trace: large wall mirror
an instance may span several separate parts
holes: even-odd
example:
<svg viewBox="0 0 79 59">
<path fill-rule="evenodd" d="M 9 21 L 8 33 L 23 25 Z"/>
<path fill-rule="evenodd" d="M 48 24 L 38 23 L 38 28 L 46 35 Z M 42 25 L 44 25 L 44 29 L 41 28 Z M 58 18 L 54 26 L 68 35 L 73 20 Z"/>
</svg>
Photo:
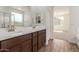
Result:
<svg viewBox="0 0 79 59">
<path fill-rule="evenodd" d="M 0 28 L 7 28 L 9 25 L 20 26 L 22 27 L 23 26 L 29 27 L 33 25 L 37 25 L 44 24 L 45 23 L 44 18 L 44 13 L 40 12 L 42 13 L 38 12 L 36 12 L 32 11 L 32 8 L 25 7 L 19 6 L 13 6 L 15 7 L 11 6 L 7 6 L 5 7 L 0 7 L 0 12 L 1 10 L 0 15 Z M 36 10 L 36 9 L 35 8 L 35 10 Z M 32 18 L 33 18 L 33 19 L 32 20 Z"/>
<path fill-rule="evenodd" d="M 9 13 L 4 12 L 0 12 L 0 28 L 6 28 L 10 25 L 19 26 L 23 26 L 24 25 L 23 14 L 13 12 Z"/>
<path fill-rule="evenodd" d="M 2 12 L 0 12 L 0 28 L 4 28 L 8 27 L 8 26 L 10 22 L 10 13 Z"/>
<path fill-rule="evenodd" d="M 24 20 L 23 15 L 22 13 L 11 12 L 11 17 L 12 25 L 17 26 L 23 26 L 24 25 L 24 21 L 23 18 Z"/>
<path fill-rule="evenodd" d="M 6 28 L 10 26 L 10 25 L 19 26 L 24 26 L 24 12 L 21 10 L 16 9 L 11 7 L 5 7 L 1 8 L 0 6 L 1 10 L 0 8 L 0 28 Z"/>
</svg>

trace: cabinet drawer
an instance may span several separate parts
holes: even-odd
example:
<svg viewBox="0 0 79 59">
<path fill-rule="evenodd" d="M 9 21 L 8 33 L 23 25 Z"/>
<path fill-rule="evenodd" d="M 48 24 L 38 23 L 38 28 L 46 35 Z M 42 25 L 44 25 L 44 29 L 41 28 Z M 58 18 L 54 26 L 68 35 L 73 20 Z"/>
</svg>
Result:
<svg viewBox="0 0 79 59">
<path fill-rule="evenodd" d="M 25 34 L 26 38 L 32 38 L 32 34 L 26 34 L 26 36 Z"/>
<path fill-rule="evenodd" d="M 33 37 L 37 37 L 37 32 L 34 32 L 33 35 Z"/>
<path fill-rule="evenodd" d="M 40 30 L 42 31 L 38 31 L 38 34 L 46 34 L 46 30 Z"/>
</svg>

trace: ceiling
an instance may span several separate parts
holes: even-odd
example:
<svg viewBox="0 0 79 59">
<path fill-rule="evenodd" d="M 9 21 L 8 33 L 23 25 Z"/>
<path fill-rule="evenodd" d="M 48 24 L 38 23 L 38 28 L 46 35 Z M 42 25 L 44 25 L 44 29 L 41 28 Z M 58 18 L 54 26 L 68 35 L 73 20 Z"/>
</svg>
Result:
<svg viewBox="0 0 79 59">
<path fill-rule="evenodd" d="M 46 10 L 45 6 L 38 6 L 40 7 L 36 6 L 11 6 L 12 8 L 24 11 L 27 11 L 31 9 L 31 11 L 36 12 L 42 12 L 42 13 L 46 11 Z M 63 15 L 64 14 L 68 14 L 69 12 L 69 7 L 64 6 L 66 7 L 62 6 L 58 6 L 54 7 L 54 16 Z"/>
<path fill-rule="evenodd" d="M 18 9 L 18 10 L 27 11 L 29 9 L 34 12 L 41 12 L 39 11 L 44 12 L 45 12 L 46 9 L 45 6 L 11 6 L 11 8 Z"/>
<path fill-rule="evenodd" d="M 28 6 L 12 6 L 10 7 L 18 10 L 25 11 L 29 8 L 31 7 Z"/>
</svg>

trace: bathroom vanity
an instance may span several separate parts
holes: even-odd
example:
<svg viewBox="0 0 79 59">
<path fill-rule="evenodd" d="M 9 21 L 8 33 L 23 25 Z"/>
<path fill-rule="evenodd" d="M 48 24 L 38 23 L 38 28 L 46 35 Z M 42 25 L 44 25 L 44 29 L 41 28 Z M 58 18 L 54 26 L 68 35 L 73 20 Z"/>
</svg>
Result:
<svg viewBox="0 0 79 59">
<path fill-rule="evenodd" d="M 45 23 L 46 24 L 45 16 L 44 14 L 46 13 L 40 12 L 39 13 L 39 8 L 35 7 L 29 7 L 31 8 L 27 7 L 21 7 L 17 8 L 19 7 L 11 6 L 6 7 L 8 6 L 4 7 L 0 7 L 0 51 L 7 52 L 35 52 L 40 50 L 46 43 L 46 28 L 44 27 L 46 27 Z M 37 13 L 36 11 L 35 13 L 36 9 L 38 9 Z M 22 9 L 18 9 L 20 8 L 21 8 Z"/>
<path fill-rule="evenodd" d="M 46 39 L 46 29 L 41 29 L 43 30 L 34 31 L 29 33 L 25 33 L 20 35 L 8 38 L 1 40 L 0 41 L 0 51 L 3 51 L 6 52 L 4 51 L 9 52 L 36 52 L 40 50 L 44 45 L 45 47 Z"/>
</svg>

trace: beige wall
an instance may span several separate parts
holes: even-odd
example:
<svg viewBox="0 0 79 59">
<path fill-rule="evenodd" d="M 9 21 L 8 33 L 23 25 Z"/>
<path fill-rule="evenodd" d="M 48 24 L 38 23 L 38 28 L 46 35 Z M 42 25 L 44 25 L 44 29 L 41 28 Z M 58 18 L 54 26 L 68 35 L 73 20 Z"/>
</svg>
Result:
<svg viewBox="0 0 79 59">
<path fill-rule="evenodd" d="M 69 16 L 70 18 L 69 14 L 62 15 L 64 16 L 64 22 L 63 31 L 69 31 L 70 24 L 70 20 Z"/>
<path fill-rule="evenodd" d="M 64 6 L 66 7 L 62 6 L 64 7 L 60 6 L 59 7 L 58 6 L 54 7 L 54 19 L 55 21 L 56 18 L 55 17 L 62 16 L 64 17 L 64 20 L 62 21 L 63 25 L 58 25 L 56 26 L 55 24 L 54 29 L 54 30 L 58 31 L 56 30 L 61 31 L 69 31 L 70 22 L 69 24 L 70 21 L 69 16 L 70 18 L 69 13 L 69 7 Z"/>
</svg>

